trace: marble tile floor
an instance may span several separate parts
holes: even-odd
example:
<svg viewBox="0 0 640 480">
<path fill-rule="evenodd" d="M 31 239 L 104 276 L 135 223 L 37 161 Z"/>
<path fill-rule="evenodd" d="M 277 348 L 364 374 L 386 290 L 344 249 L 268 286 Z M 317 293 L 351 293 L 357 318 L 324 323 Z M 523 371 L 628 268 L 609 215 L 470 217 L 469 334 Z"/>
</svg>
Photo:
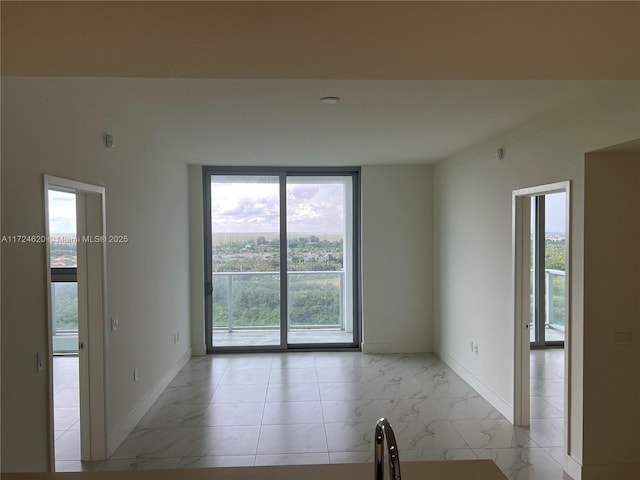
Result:
<svg viewBox="0 0 640 480">
<path fill-rule="evenodd" d="M 78 461 L 80 457 L 80 426 L 78 356 L 53 356 L 54 432 L 56 462 L 71 460 Z"/>
<path fill-rule="evenodd" d="M 56 461 L 56 470 L 112 470 L 357 462 L 373 462 L 373 433 L 376 419 L 384 415 L 392 423 L 398 442 L 401 461 L 426 460 L 492 458 L 510 479 L 532 479 L 551 480 L 568 479 L 557 460 L 554 418 L 539 418 L 540 422 L 530 428 L 515 427 L 457 375 L 433 355 L 369 355 L 352 352 L 333 353 L 241 354 L 194 357 L 174 379 L 144 418 L 107 462 Z M 532 368 L 544 360 L 532 355 Z"/>
<path fill-rule="evenodd" d="M 560 348 L 530 350 L 530 418 L 529 435 L 539 444 L 544 445 L 545 450 L 559 463 L 563 463 L 564 425 L 564 395 L 565 359 L 564 350 Z"/>
</svg>

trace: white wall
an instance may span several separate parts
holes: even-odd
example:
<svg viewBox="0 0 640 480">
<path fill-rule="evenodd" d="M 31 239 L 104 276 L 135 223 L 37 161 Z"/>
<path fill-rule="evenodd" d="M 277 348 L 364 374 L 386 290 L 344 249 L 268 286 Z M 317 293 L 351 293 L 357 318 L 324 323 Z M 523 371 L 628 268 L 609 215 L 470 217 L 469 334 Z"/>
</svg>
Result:
<svg viewBox="0 0 640 480">
<path fill-rule="evenodd" d="M 206 355 L 205 325 L 204 280 L 205 276 L 204 271 L 204 240 L 203 185 L 202 166 L 196 165 L 189 165 L 188 169 L 189 185 L 189 221 L 190 243 L 190 269 L 191 333 L 191 346 L 193 355 Z"/>
<path fill-rule="evenodd" d="M 363 166 L 361 174 L 362 276 L 363 352 L 432 352 L 432 238 L 432 167 L 427 165 L 396 166 Z M 189 166 L 190 195 L 192 283 L 201 293 L 192 293 L 192 346 L 194 354 L 204 345 L 202 289 L 203 280 L 202 191 L 202 170 L 200 166 Z"/>
<path fill-rule="evenodd" d="M 436 277 L 435 350 L 444 360 L 484 394 L 509 418 L 513 413 L 513 343 L 514 333 L 511 193 L 515 189 L 567 180 L 572 180 L 571 245 L 572 296 L 571 389 L 571 452 L 577 462 L 582 462 L 582 403 L 583 285 L 584 157 L 586 152 L 635 138 L 640 130 L 640 89 L 638 85 L 621 83 L 577 104 L 556 109 L 436 165 L 435 170 L 435 241 Z M 495 160 L 494 151 L 498 146 L 504 146 L 506 157 L 501 161 Z M 473 340 L 479 344 L 479 356 L 472 354 L 468 343 Z M 597 351 L 585 351 L 584 356 L 598 355 Z"/>
<path fill-rule="evenodd" d="M 433 347 L 432 251 L 433 233 L 432 223 L 433 201 L 433 168 L 428 165 L 407 166 L 366 166 L 362 168 L 362 305 L 363 325 L 363 351 L 370 353 L 431 352 Z"/>
<path fill-rule="evenodd" d="M 134 126 L 110 112 L 108 95 L 100 89 L 98 79 L 36 79 L 2 78 L 2 231 L 4 235 L 44 234 L 43 173 L 106 186 L 106 214 L 107 234 L 128 234 L 129 243 L 107 245 L 107 315 L 119 317 L 119 330 L 108 333 L 108 407 L 112 446 L 121 439 L 144 407 L 190 351 L 187 166 L 167 157 L 154 148 L 152 139 L 138 137 Z M 49 381 L 46 372 L 36 374 L 36 352 L 47 350 L 47 330 L 44 244 L 2 244 L 2 471 L 43 470 L 48 469 L 47 426 Z M 102 135 L 107 130 L 115 136 L 116 148 L 106 151 L 102 144 Z M 133 367 L 140 368 L 140 381 L 133 383 Z M 173 344 L 173 336 L 179 330 L 179 344 Z"/>
</svg>

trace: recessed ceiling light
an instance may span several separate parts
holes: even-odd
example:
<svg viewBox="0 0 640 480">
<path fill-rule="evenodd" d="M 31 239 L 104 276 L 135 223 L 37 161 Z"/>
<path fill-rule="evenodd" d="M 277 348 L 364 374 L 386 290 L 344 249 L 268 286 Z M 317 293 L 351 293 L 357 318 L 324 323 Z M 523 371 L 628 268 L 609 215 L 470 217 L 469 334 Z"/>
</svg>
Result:
<svg viewBox="0 0 640 480">
<path fill-rule="evenodd" d="M 340 99 L 339 97 L 332 96 L 326 96 L 328 97 L 323 97 L 319 100 L 323 103 L 326 104 L 335 104 L 339 103 Z"/>
</svg>

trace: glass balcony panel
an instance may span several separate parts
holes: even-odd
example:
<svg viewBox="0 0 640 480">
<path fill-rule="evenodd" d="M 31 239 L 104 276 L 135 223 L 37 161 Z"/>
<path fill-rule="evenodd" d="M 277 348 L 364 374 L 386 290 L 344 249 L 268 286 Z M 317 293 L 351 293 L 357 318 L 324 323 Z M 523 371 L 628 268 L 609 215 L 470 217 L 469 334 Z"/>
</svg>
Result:
<svg viewBox="0 0 640 480">
<path fill-rule="evenodd" d="M 237 272 L 233 273 L 213 273 L 213 335 L 216 346 L 257 346 L 280 345 L 280 275 L 276 272 Z"/>
<path fill-rule="evenodd" d="M 547 323 L 545 326 L 545 337 L 546 341 L 564 341 L 565 337 L 566 299 L 566 288 L 565 271 L 552 269 L 546 269 L 547 305 Z"/>
<path fill-rule="evenodd" d="M 289 274 L 288 319 L 289 343 L 346 343 L 352 341 L 352 333 L 346 331 L 345 327 L 344 296 L 344 272 L 297 272 Z"/>
<path fill-rule="evenodd" d="M 53 345 L 53 354 L 63 354 L 78 353 L 78 296 L 77 283 L 73 282 L 52 282 L 51 287 L 52 309 Z"/>
</svg>

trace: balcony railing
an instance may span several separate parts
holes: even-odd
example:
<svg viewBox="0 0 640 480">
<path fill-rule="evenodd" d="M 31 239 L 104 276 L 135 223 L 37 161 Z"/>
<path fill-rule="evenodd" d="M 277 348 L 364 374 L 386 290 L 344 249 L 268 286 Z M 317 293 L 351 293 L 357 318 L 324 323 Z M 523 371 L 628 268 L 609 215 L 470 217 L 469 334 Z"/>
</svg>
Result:
<svg viewBox="0 0 640 480">
<path fill-rule="evenodd" d="M 52 340 L 54 354 L 60 354 L 77 353 L 78 349 L 78 303 L 77 282 L 51 282 Z"/>
<path fill-rule="evenodd" d="M 546 317 L 546 326 L 564 331 L 565 327 L 565 302 L 566 296 L 565 287 L 565 278 L 566 272 L 561 270 L 551 269 L 545 269 L 546 281 L 546 304 L 545 309 Z"/>
<path fill-rule="evenodd" d="M 562 270 L 550 269 L 545 269 L 545 308 L 545 341 L 561 341 L 564 339 L 566 311 L 566 284 L 565 280 L 566 272 Z M 531 297 L 530 320 L 530 337 L 532 342 L 536 340 L 536 330 L 534 322 L 534 298 L 532 293 Z M 531 274 L 531 286 L 533 289 L 534 283 L 534 273 L 532 269 Z"/>
<path fill-rule="evenodd" d="M 248 330 L 252 329 L 269 330 L 280 329 L 280 272 L 213 272 L 213 330 Z M 293 271 L 287 273 L 288 311 L 288 326 L 290 330 L 303 329 L 345 330 L 344 312 L 345 297 L 344 278 L 344 271 Z"/>
</svg>

